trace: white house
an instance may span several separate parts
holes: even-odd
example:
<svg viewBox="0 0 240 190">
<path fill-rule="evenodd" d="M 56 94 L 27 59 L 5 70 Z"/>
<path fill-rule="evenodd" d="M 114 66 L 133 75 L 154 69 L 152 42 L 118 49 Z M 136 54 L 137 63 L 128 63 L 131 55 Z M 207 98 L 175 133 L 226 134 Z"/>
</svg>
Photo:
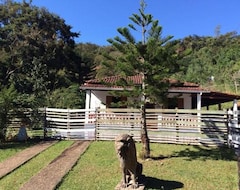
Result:
<svg viewBox="0 0 240 190">
<path fill-rule="evenodd" d="M 221 103 L 232 101 L 236 99 L 240 99 L 239 95 L 232 94 L 214 91 L 209 90 L 203 88 L 197 84 L 192 83 L 188 82 L 182 82 L 175 80 L 169 80 L 170 84 L 169 92 L 168 97 L 171 98 L 177 97 L 176 101 L 172 101 L 168 108 L 173 108 L 177 107 L 181 109 L 196 109 L 201 110 L 202 107 L 207 106 L 213 105 L 217 104 L 221 110 Z M 87 109 L 106 108 L 110 107 L 111 103 L 120 100 L 110 94 L 111 91 L 123 90 L 123 87 L 115 85 L 117 80 L 122 79 L 118 76 L 113 76 L 111 77 L 106 77 L 102 79 L 94 79 L 86 81 L 80 88 L 82 90 L 86 90 L 86 101 L 85 108 Z M 135 76 L 131 76 L 126 79 L 129 80 L 135 85 L 142 85 L 142 78 L 139 74 Z M 128 99 L 132 97 L 124 97 L 124 99 Z"/>
</svg>

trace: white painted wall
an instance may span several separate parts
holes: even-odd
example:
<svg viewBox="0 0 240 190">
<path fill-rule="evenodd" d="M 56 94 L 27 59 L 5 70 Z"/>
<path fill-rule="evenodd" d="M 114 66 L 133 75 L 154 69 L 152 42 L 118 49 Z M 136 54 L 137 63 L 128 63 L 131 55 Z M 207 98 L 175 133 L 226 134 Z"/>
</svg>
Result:
<svg viewBox="0 0 240 190">
<path fill-rule="evenodd" d="M 107 91 L 99 91 L 91 90 L 87 90 L 86 93 L 86 97 L 85 108 L 87 109 L 89 109 L 104 108 L 102 109 L 106 108 L 106 96 L 108 96 L 109 95 Z"/>
<path fill-rule="evenodd" d="M 87 90 L 86 93 L 86 99 L 85 108 L 87 109 L 106 108 L 106 97 L 111 94 L 109 94 L 108 91 L 103 91 Z M 184 94 L 181 96 L 178 97 L 184 99 L 184 109 L 191 109 L 192 107 L 192 101 L 191 94 Z M 180 94 L 171 94 L 170 93 L 169 98 L 172 98 Z"/>
<path fill-rule="evenodd" d="M 106 97 L 108 94 L 108 92 L 106 91 L 92 91 L 92 94 L 94 98 L 91 105 L 93 109 L 94 108 L 106 108 Z"/>
</svg>

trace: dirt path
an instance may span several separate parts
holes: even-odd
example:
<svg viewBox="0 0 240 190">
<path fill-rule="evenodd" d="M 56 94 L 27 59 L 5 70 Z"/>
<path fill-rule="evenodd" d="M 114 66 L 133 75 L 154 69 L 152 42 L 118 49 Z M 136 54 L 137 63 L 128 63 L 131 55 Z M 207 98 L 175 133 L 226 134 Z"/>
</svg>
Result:
<svg viewBox="0 0 240 190">
<path fill-rule="evenodd" d="M 31 159 L 37 155 L 44 150 L 56 143 L 58 141 L 46 141 L 38 143 L 38 144 L 31 147 L 27 148 L 11 157 L 8 159 L 0 163 L 0 179 L 4 176 L 10 173 L 17 168 Z"/>
<path fill-rule="evenodd" d="M 85 152 L 85 151 L 88 147 L 90 143 L 90 141 L 76 141 L 72 146 L 67 149 L 47 166 L 34 176 L 26 183 L 19 189 L 22 190 L 31 190 L 35 189 L 40 190 L 51 190 L 55 189 L 57 185 L 61 182 L 62 179 L 71 168 L 75 165 L 81 154 Z"/>
</svg>

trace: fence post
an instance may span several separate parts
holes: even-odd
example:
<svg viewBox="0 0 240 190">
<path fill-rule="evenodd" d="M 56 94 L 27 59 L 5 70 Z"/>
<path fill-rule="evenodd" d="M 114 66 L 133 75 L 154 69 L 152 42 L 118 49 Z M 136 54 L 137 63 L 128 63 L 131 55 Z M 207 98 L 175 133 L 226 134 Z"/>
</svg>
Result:
<svg viewBox="0 0 240 190">
<path fill-rule="evenodd" d="M 70 137 L 70 109 L 67 109 L 67 138 L 69 141 Z"/>
<path fill-rule="evenodd" d="M 95 108 L 95 140 L 97 140 L 97 134 L 98 126 L 99 112 L 99 108 L 97 108 L 99 107 Z"/>
<path fill-rule="evenodd" d="M 238 113 L 237 100 L 234 100 L 233 104 L 233 108 L 232 112 L 230 109 L 228 112 L 228 145 L 232 147 L 234 147 L 236 156 L 237 156 L 237 160 L 238 174 L 238 190 L 240 190 L 240 148 L 239 144 L 240 144 L 239 140 L 240 136 L 240 132 L 238 118 Z"/>
<path fill-rule="evenodd" d="M 95 112 L 94 116 L 95 115 L 94 125 L 95 129 L 95 133 L 94 136 L 95 142 L 97 139 L 97 124 L 98 120 L 97 122 L 98 118 L 98 107 L 97 109 L 96 107 L 94 112 Z"/>
<path fill-rule="evenodd" d="M 43 112 L 44 116 L 44 125 L 43 129 L 44 137 L 43 136 L 44 140 L 45 140 L 47 136 L 47 109 L 45 106 L 43 110 L 44 114 Z"/>
<path fill-rule="evenodd" d="M 178 109 L 176 106 L 175 110 L 176 114 L 175 112 L 175 121 L 176 135 L 176 141 L 178 145 L 179 139 L 179 129 L 178 116 Z"/>
<path fill-rule="evenodd" d="M 235 99 L 233 103 L 233 119 L 236 125 L 237 126 L 233 126 L 239 128 L 238 124 L 239 123 L 238 120 L 238 113 L 237 100 Z M 238 145 L 235 152 L 236 152 L 237 157 L 238 173 L 238 189 L 240 190 L 240 148 L 239 143 Z M 238 138 L 240 135 L 238 132 L 237 136 L 238 134 Z M 239 129 L 238 130 L 239 133 Z"/>
</svg>

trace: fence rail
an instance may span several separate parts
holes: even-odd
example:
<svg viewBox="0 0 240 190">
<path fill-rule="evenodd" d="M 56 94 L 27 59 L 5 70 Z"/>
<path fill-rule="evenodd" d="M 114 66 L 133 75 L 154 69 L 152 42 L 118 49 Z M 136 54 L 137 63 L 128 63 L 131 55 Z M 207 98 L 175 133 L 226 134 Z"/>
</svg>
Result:
<svg viewBox="0 0 240 190">
<path fill-rule="evenodd" d="M 42 111 L 42 126 L 44 126 L 44 135 L 56 138 L 73 139 L 106 140 L 114 140 L 117 135 L 121 133 L 127 133 L 133 135 L 136 141 L 140 141 L 141 119 L 141 114 L 139 109 L 100 109 L 96 110 L 76 109 L 65 109 L 47 108 Z M 229 120 L 232 116 L 232 112 L 222 111 L 212 111 L 204 110 L 200 111 L 196 110 L 174 109 L 146 109 L 146 119 L 149 137 L 151 142 L 199 145 L 213 146 L 220 145 L 224 145 L 228 143 L 229 127 Z M 10 123 L 13 130 L 17 131 L 19 122 L 19 118 L 12 118 Z M 43 135 L 43 129 L 39 132 Z"/>
<path fill-rule="evenodd" d="M 7 140 L 11 140 L 15 139 L 16 135 L 18 134 L 21 123 L 24 121 L 27 133 L 30 138 L 44 138 L 44 128 L 45 114 L 45 110 L 43 109 L 34 110 L 34 111 L 30 109 L 21 109 L 23 110 L 11 111 L 7 116 L 7 128 L 2 129 L 5 130 L 6 130 L 6 138 Z"/>
<path fill-rule="evenodd" d="M 147 109 L 146 114 L 148 133 L 151 142 L 171 143 L 178 144 L 204 145 L 209 146 L 213 146 L 227 144 L 227 132 L 228 134 L 227 125 L 228 117 L 226 111 L 205 111 L 178 109 Z M 120 133 L 127 133 L 133 135 L 135 140 L 140 141 L 141 119 L 140 111 L 136 109 L 101 109 L 97 111 L 96 128 L 96 140 L 112 140 Z"/>
<path fill-rule="evenodd" d="M 50 108 L 46 108 L 46 116 L 47 126 L 46 130 L 47 132 L 47 136 L 50 136 L 56 138 L 77 139 L 84 139 L 91 140 L 95 139 L 95 118 L 90 115 L 95 115 L 95 111 L 93 110 L 77 109 L 62 109 Z"/>
</svg>

